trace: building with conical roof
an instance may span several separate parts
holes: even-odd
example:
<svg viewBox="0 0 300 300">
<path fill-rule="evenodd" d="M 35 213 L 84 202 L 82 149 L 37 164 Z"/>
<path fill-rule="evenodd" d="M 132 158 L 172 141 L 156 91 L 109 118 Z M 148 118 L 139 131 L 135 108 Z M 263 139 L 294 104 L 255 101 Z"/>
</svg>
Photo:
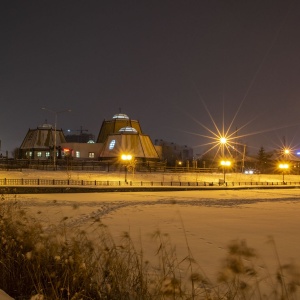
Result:
<svg viewBox="0 0 300 300">
<path fill-rule="evenodd" d="M 143 133 L 139 121 L 130 119 L 126 114 L 119 114 L 114 115 L 111 119 L 103 121 L 95 144 L 91 144 L 85 143 L 86 144 L 78 143 L 63 143 L 62 147 L 68 150 L 71 156 L 75 158 L 86 159 L 95 159 L 105 161 L 118 162 L 122 154 L 129 154 L 137 161 L 147 162 L 150 161 L 159 161 L 160 159 L 158 147 L 154 146 L 149 136 Z"/>
<path fill-rule="evenodd" d="M 139 122 L 135 120 L 131 120 L 126 114 L 122 114 L 120 113 L 115 115 L 114 115 L 112 119 L 110 120 L 104 120 L 101 127 L 97 140 L 98 143 L 104 143 L 109 135 L 113 134 L 117 134 L 122 129 L 123 133 L 127 128 L 128 132 L 133 131 L 134 131 L 138 133 L 142 133 L 141 128 Z"/>
<path fill-rule="evenodd" d="M 29 129 L 19 149 L 19 158 L 36 159 L 49 159 L 53 156 L 54 152 L 54 148 L 56 145 L 56 156 L 61 159 L 62 153 L 61 148 L 61 144 L 66 142 L 64 134 L 62 129 L 54 129 L 52 125 L 48 124 L 44 124 L 39 126 L 35 129 Z"/>
<path fill-rule="evenodd" d="M 112 120 L 103 121 L 98 137 L 97 142 L 103 143 L 103 146 L 99 156 L 99 160 L 112 160 L 120 157 L 123 153 L 133 156 L 136 160 L 145 161 L 157 161 L 160 159 L 158 153 L 149 136 L 144 134 L 141 129 L 140 123 L 136 120 L 131 120 L 126 114 L 118 114 L 113 116 Z"/>
</svg>

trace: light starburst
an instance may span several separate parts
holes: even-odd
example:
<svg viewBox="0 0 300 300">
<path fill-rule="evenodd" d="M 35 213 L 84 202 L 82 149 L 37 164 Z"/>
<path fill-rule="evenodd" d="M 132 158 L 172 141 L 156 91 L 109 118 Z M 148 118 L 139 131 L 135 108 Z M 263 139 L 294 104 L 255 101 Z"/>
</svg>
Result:
<svg viewBox="0 0 300 300">
<path fill-rule="evenodd" d="M 300 124 L 282 126 L 250 132 L 247 133 L 243 132 L 245 128 L 254 121 L 258 116 L 247 122 L 238 128 L 233 130 L 234 125 L 240 106 L 237 111 L 228 127 L 225 126 L 224 113 L 223 111 L 223 116 L 222 125 L 218 127 L 217 123 L 208 109 L 205 103 L 202 101 L 208 115 L 212 124 L 213 125 L 209 127 L 200 122 L 199 120 L 190 115 L 189 116 L 192 120 L 202 127 L 208 133 L 202 134 L 198 132 L 192 132 L 184 131 L 187 133 L 195 135 L 204 139 L 204 142 L 200 144 L 194 146 L 194 148 L 205 148 L 205 150 L 202 154 L 202 157 L 208 153 L 214 153 L 214 159 L 226 156 L 230 158 L 238 157 L 238 155 L 245 156 L 246 148 L 251 147 L 252 146 L 248 146 L 244 139 L 251 136 L 274 131 L 298 125 Z M 287 147 L 291 153 L 292 151 L 292 146 Z M 283 145 L 280 147 L 283 148 Z"/>
</svg>

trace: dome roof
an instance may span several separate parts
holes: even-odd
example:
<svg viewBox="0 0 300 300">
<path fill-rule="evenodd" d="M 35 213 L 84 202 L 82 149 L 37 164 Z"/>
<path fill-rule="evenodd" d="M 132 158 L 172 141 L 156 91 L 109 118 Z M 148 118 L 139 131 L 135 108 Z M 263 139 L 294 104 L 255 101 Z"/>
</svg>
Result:
<svg viewBox="0 0 300 300">
<path fill-rule="evenodd" d="M 40 129 L 51 129 L 52 127 L 52 125 L 50 124 L 45 123 L 37 127 Z"/>
<path fill-rule="evenodd" d="M 115 114 L 113 117 L 113 119 L 128 119 L 129 121 L 129 117 L 125 114 L 118 113 L 120 114 Z"/>
</svg>

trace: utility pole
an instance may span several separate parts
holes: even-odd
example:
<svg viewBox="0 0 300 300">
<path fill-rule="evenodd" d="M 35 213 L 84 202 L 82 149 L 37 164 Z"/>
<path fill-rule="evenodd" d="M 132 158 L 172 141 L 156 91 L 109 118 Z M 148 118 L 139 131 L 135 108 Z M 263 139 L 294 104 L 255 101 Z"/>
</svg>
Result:
<svg viewBox="0 0 300 300">
<path fill-rule="evenodd" d="M 246 144 L 243 145 L 243 149 L 242 164 L 242 173 L 244 173 L 244 166 L 245 160 L 246 148 Z"/>
<path fill-rule="evenodd" d="M 60 111 L 54 111 L 50 109 L 43 107 L 42 110 L 46 110 L 54 114 L 55 115 L 54 130 L 54 141 L 53 158 L 54 170 L 56 170 L 56 158 L 57 152 L 56 153 L 57 136 L 57 117 L 59 113 L 67 112 L 71 112 L 71 110 L 69 109 L 64 110 Z"/>
</svg>

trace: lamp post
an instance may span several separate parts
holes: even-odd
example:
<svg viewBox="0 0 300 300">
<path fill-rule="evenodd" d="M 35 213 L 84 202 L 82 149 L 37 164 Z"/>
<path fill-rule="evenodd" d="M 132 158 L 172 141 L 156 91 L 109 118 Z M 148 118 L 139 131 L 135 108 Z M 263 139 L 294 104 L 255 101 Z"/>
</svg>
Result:
<svg viewBox="0 0 300 300">
<path fill-rule="evenodd" d="M 127 173 L 128 165 L 132 160 L 132 155 L 128 154 L 123 154 L 121 156 L 121 160 L 124 162 L 125 166 L 125 181 L 127 184 Z"/>
<path fill-rule="evenodd" d="M 42 110 L 45 110 L 50 112 L 54 114 L 55 115 L 54 130 L 54 146 L 53 155 L 53 159 L 54 171 L 56 168 L 56 150 L 57 138 L 56 133 L 57 121 L 57 117 L 59 113 L 68 112 L 72 111 L 69 109 L 58 111 L 56 111 L 43 107 Z"/>
<path fill-rule="evenodd" d="M 279 169 L 283 170 L 282 171 L 283 180 L 283 184 L 285 184 L 284 177 L 285 171 L 289 169 L 289 164 L 285 163 L 280 163 L 279 165 Z"/>
<path fill-rule="evenodd" d="M 225 154 L 225 149 L 227 142 L 227 138 L 225 136 L 221 136 L 223 137 L 220 137 L 219 142 L 221 146 L 221 154 L 223 158 Z"/>
<path fill-rule="evenodd" d="M 226 183 L 225 178 L 225 169 L 231 166 L 231 162 L 228 160 L 222 160 L 220 163 L 223 168 L 223 178 L 224 184 Z"/>
</svg>

